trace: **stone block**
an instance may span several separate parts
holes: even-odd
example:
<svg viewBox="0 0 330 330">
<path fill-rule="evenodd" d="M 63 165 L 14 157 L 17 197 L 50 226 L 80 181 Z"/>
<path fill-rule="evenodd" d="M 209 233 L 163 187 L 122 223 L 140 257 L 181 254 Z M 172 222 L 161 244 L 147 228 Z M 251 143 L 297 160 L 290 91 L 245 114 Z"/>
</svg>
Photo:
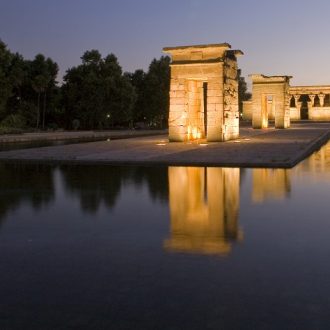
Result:
<svg viewBox="0 0 330 330">
<path fill-rule="evenodd" d="M 177 98 L 171 98 L 170 101 L 170 108 L 173 105 L 184 105 L 185 103 L 185 98 L 181 97 L 182 98 L 178 97 L 175 97 Z"/>
</svg>

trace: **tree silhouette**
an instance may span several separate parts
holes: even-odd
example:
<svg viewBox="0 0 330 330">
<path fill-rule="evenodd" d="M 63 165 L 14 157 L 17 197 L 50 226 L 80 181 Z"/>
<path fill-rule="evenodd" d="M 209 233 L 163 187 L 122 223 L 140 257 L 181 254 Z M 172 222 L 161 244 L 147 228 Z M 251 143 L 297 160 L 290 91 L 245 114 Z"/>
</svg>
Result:
<svg viewBox="0 0 330 330">
<path fill-rule="evenodd" d="M 108 127 L 110 122 L 114 125 L 128 125 L 133 120 L 132 112 L 136 96 L 135 91 L 128 78 L 122 74 L 122 70 L 115 55 L 110 54 L 103 58 L 97 50 L 92 50 L 84 53 L 82 57 L 82 64 L 68 70 L 64 78 L 64 84 L 62 88 L 64 96 L 64 102 L 66 110 L 67 120 L 71 122 L 76 119 L 80 121 L 83 128 L 101 128 Z"/>
<path fill-rule="evenodd" d="M 5 218 L 5 217 L 10 211 L 19 207 L 22 202 L 26 201 L 36 210 L 37 210 L 44 205 L 48 205 L 54 198 L 55 194 L 54 190 L 53 171 L 53 167 L 46 165 L 24 164 L 0 163 L 0 172 L 1 190 L 0 197 L 0 220 Z"/>
<path fill-rule="evenodd" d="M 237 73 L 238 79 L 238 88 L 239 106 L 239 112 L 242 113 L 243 111 L 243 101 L 249 100 L 251 98 L 252 94 L 248 92 L 247 91 L 247 84 L 244 77 L 242 76 L 241 75 L 241 69 L 238 69 Z"/>
</svg>

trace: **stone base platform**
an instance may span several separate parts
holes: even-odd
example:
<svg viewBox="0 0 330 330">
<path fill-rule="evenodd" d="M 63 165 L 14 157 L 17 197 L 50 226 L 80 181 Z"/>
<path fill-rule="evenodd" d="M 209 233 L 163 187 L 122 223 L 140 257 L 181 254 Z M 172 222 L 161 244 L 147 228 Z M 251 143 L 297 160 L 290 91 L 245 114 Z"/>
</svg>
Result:
<svg viewBox="0 0 330 330">
<path fill-rule="evenodd" d="M 169 143 L 166 135 L 162 135 L 96 142 L 18 150 L 0 152 L 0 161 L 65 163 L 126 165 L 153 165 L 202 166 L 251 167 L 291 168 L 323 145 L 330 137 L 330 123 L 305 123 L 292 125 L 292 128 L 285 130 L 271 128 L 259 130 L 254 130 L 248 127 L 241 128 L 239 139 L 226 142 L 208 143 L 204 141 L 195 141 L 191 143 Z"/>
</svg>

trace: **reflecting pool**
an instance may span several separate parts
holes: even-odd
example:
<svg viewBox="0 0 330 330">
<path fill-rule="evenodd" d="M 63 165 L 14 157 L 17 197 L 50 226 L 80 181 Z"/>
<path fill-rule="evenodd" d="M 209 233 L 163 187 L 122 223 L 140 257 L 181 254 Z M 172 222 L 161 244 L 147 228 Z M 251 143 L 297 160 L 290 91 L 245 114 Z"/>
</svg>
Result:
<svg viewBox="0 0 330 330">
<path fill-rule="evenodd" d="M 168 167 L 56 166 L 0 163 L 0 329 L 328 329 L 330 322 L 330 143 L 293 169 L 257 169 L 185 167 Z"/>
</svg>

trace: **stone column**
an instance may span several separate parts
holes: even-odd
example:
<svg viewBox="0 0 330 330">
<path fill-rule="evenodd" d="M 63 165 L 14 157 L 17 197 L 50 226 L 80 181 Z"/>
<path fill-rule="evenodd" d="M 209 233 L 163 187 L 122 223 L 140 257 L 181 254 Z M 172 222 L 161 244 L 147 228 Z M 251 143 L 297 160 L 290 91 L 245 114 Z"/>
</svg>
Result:
<svg viewBox="0 0 330 330">
<path fill-rule="evenodd" d="M 324 102 L 325 94 L 321 93 L 322 94 L 318 94 L 319 99 L 320 103 L 320 106 L 323 107 L 324 106 Z"/>
<path fill-rule="evenodd" d="M 301 109 L 302 103 L 303 102 L 296 102 L 296 107 L 299 111 Z"/>
<path fill-rule="evenodd" d="M 298 108 L 298 105 L 299 101 L 298 103 L 300 96 L 301 95 L 293 95 L 294 97 L 295 103 L 295 107 Z"/>
<path fill-rule="evenodd" d="M 309 107 L 312 107 L 314 106 L 314 100 L 316 95 L 312 94 L 309 95 L 310 100 L 311 101 L 307 103 L 311 106 Z"/>
</svg>

